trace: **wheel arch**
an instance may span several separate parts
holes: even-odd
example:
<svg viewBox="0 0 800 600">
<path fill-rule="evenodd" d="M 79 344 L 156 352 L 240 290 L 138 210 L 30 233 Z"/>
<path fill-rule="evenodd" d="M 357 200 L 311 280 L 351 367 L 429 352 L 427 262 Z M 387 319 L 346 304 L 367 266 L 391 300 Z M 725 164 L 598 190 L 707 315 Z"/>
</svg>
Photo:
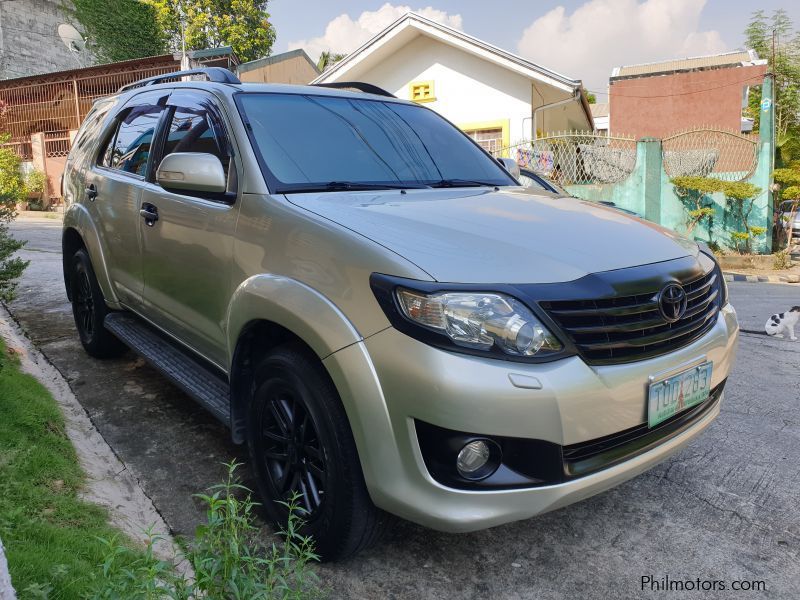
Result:
<svg viewBox="0 0 800 600">
<path fill-rule="evenodd" d="M 81 249 L 86 249 L 86 245 L 80 233 L 73 227 L 67 227 L 63 230 L 62 237 L 62 261 L 63 277 L 66 290 L 66 294 L 69 301 L 72 301 L 72 288 L 70 276 L 70 262 L 75 253 Z"/>
<path fill-rule="evenodd" d="M 363 339 L 354 326 L 333 303 L 317 291 L 294 279 L 266 274 L 251 277 L 240 285 L 233 295 L 227 314 L 230 364 L 229 375 L 231 394 L 231 433 L 234 443 L 243 443 L 245 434 L 245 421 L 254 365 L 260 357 L 279 345 L 289 343 L 297 344 L 318 360 L 327 373 L 323 359 L 338 350 Z"/>
<path fill-rule="evenodd" d="M 65 213 L 62 231 L 62 260 L 64 275 L 64 280 L 68 297 L 71 295 L 69 277 L 69 266 L 71 258 L 77 250 L 84 248 L 88 254 L 100 288 L 107 304 L 115 309 L 119 307 L 117 298 L 112 286 L 106 263 L 105 257 L 96 226 L 86 208 L 80 204 L 75 203 L 70 205 Z"/>
</svg>

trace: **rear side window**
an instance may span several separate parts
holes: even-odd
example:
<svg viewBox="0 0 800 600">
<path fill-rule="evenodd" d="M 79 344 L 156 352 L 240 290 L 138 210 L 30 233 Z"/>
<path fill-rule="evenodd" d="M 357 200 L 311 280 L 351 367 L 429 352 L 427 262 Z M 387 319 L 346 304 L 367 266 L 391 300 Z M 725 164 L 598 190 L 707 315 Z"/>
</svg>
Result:
<svg viewBox="0 0 800 600">
<path fill-rule="evenodd" d="M 106 149 L 99 164 L 110 168 L 146 177 L 147 166 L 155 132 L 164 106 L 152 104 L 144 104 L 132 107 L 118 123 L 117 128 Z"/>
<path fill-rule="evenodd" d="M 227 176 L 230 162 L 230 158 L 220 125 L 215 116 L 202 106 L 190 107 L 176 106 L 173 114 L 164 148 L 164 155 L 179 152 L 208 153 L 217 156 L 222 164 Z"/>
</svg>

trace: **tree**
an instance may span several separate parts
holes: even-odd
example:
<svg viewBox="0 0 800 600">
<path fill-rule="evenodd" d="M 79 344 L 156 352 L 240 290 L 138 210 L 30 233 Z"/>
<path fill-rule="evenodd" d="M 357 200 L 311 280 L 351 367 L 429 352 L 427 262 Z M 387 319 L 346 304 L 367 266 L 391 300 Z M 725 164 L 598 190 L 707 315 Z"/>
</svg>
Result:
<svg viewBox="0 0 800 600">
<path fill-rule="evenodd" d="M 167 39 L 169 47 L 174 51 L 181 51 L 184 44 L 187 50 L 197 50 L 225 46 L 231 46 L 238 57 L 245 62 L 269 56 L 275 39 L 275 30 L 266 11 L 268 2 L 256 0 L 141 0 L 155 10 L 156 19 Z"/>
<path fill-rule="evenodd" d="M 9 235 L 7 226 L 15 217 L 16 204 L 24 199 L 27 193 L 20 171 L 20 159 L 12 150 L 1 145 L 8 141 L 10 135 L 0 135 L 0 301 L 11 301 L 16 285 L 15 280 L 20 276 L 28 263 L 18 258 L 13 258 L 14 253 L 23 247 L 24 243 L 17 240 Z"/>
<path fill-rule="evenodd" d="M 596 104 L 597 100 L 595 94 L 591 92 L 586 92 L 586 96 L 588 104 Z"/>
<path fill-rule="evenodd" d="M 769 18 L 762 9 L 752 13 L 751 20 L 744 32 L 746 46 L 757 51 L 760 57 L 768 60 L 769 68 L 775 77 L 776 151 L 776 156 L 779 166 L 800 158 L 800 32 L 796 32 L 793 24 L 786 11 L 778 8 Z M 760 86 L 753 86 L 751 90 L 747 110 L 748 116 L 754 119 L 754 130 L 759 128 L 761 93 Z M 774 34 L 774 53 L 773 50 L 773 32 Z"/>
<path fill-rule="evenodd" d="M 329 51 L 323 51 L 320 56 L 317 65 L 318 71 L 323 72 L 341 60 L 346 57 L 346 54 L 337 53 L 333 53 Z"/>
<path fill-rule="evenodd" d="M 79 23 L 87 37 L 87 45 L 101 62 L 112 62 L 165 54 L 167 48 L 165 35 L 157 20 L 154 8 L 137 0 L 115 0 L 112 11 L 107 0 L 72 0 L 73 9 L 68 13 Z"/>
</svg>

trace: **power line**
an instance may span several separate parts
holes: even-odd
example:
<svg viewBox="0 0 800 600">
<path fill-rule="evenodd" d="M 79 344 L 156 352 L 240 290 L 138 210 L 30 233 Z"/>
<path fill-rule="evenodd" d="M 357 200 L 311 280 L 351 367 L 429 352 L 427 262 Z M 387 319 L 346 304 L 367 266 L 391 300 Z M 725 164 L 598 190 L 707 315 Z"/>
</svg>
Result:
<svg viewBox="0 0 800 600">
<path fill-rule="evenodd" d="M 717 86 L 691 91 L 679 93 L 658 95 L 634 95 L 615 93 L 614 97 L 634 98 L 643 99 L 650 99 L 665 98 L 688 95 L 697 94 L 733 86 L 737 86 L 747 82 L 756 80 L 760 81 L 764 78 L 760 75 L 756 75 L 738 81 Z M 591 90 L 586 90 L 594 94 L 600 94 L 610 96 L 610 93 Z M 647 87 L 645 86 L 635 86 L 638 87 Z"/>
</svg>

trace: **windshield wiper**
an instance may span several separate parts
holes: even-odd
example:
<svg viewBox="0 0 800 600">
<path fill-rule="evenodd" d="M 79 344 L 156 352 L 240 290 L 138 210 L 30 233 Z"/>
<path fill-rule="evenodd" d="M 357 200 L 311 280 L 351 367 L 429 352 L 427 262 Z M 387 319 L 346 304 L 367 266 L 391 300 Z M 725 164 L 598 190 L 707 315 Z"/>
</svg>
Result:
<svg viewBox="0 0 800 600">
<path fill-rule="evenodd" d="M 277 190 L 280 193 L 324 192 L 325 191 L 351 191 L 374 190 L 399 189 L 426 189 L 431 187 L 425 184 L 406 182 L 394 184 L 395 183 L 370 183 L 343 181 L 331 181 L 331 182 L 319 184 L 310 184 L 306 186 L 294 187 L 296 186 L 287 186 L 286 188 Z"/>
<path fill-rule="evenodd" d="M 456 179 L 444 179 L 430 183 L 430 187 L 437 188 L 466 187 L 498 187 L 498 184 L 494 183 L 476 180 L 462 179 L 454 178 Z"/>
</svg>

